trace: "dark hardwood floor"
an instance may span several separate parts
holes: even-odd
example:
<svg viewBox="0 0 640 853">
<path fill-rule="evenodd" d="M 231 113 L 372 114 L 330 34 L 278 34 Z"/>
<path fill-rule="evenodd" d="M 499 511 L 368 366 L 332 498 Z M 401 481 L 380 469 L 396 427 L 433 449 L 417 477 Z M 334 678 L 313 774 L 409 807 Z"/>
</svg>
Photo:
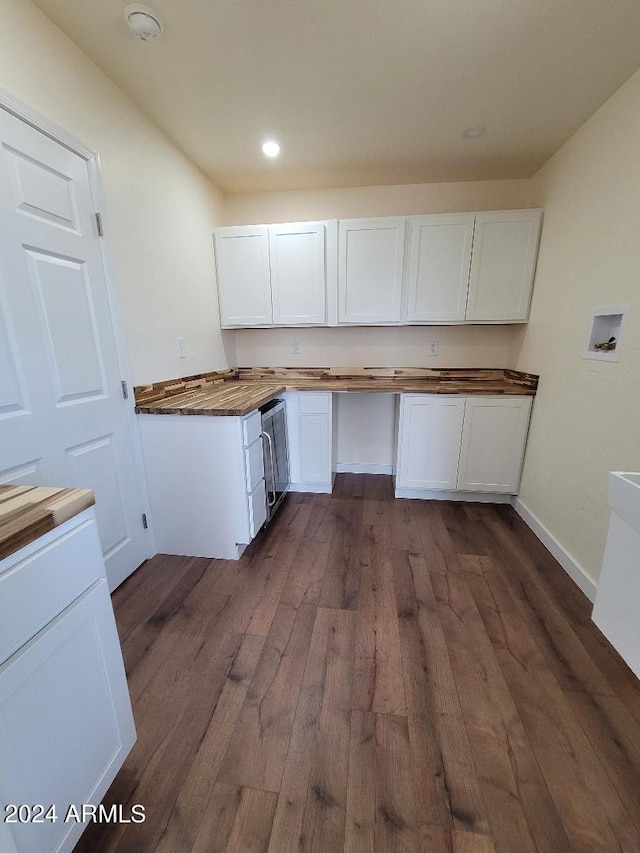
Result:
<svg viewBox="0 0 640 853">
<path fill-rule="evenodd" d="M 159 556 L 148 562 L 116 591 L 114 602 L 138 731 L 137 743 L 104 802 L 146 806 L 146 823 L 89 827 L 76 850 L 132 852 L 295 851 L 425 851 L 429 853 L 640 852 L 640 684 L 590 621 L 591 605 L 509 506 L 394 500 L 390 477 L 340 474 L 333 496 L 290 495 L 268 531 L 262 533 L 238 562 Z"/>
</svg>

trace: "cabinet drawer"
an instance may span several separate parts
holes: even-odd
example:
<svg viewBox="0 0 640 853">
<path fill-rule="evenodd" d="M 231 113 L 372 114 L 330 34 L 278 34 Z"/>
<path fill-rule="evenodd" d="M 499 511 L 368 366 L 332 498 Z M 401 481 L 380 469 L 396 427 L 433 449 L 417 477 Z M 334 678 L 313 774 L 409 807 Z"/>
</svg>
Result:
<svg viewBox="0 0 640 853">
<path fill-rule="evenodd" d="M 324 393 L 304 392 L 300 394 L 299 403 L 299 410 L 300 414 L 328 414 L 330 409 L 330 394 Z"/>
<path fill-rule="evenodd" d="M 95 520 L 91 518 L 42 548 L 32 553 L 0 574 L 0 664 L 4 661 L 68 606 L 105 573 L 104 564 Z M 0 572 L 9 562 L 9 558 L 0 564 Z"/>
<path fill-rule="evenodd" d="M 243 431 L 243 442 L 245 447 L 248 447 L 254 443 L 259 437 L 261 433 L 261 416 L 259 411 L 255 411 L 243 419 L 242 427 Z"/>
<path fill-rule="evenodd" d="M 245 450 L 245 463 L 247 486 L 247 492 L 251 493 L 264 478 L 264 463 L 262 439 L 258 438 L 249 448 Z"/>
<path fill-rule="evenodd" d="M 251 539 L 253 539 L 266 520 L 267 513 L 266 510 L 266 492 L 264 480 L 263 479 L 248 497 L 249 511 L 249 522 Z"/>
</svg>

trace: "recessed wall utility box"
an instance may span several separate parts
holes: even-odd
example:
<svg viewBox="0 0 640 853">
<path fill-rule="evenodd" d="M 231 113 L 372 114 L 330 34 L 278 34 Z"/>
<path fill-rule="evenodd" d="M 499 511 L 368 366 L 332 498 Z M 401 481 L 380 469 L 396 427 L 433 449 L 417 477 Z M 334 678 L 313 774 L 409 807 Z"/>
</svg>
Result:
<svg viewBox="0 0 640 853">
<path fill-rule="evenodd" d="M 629 309 L 628 305 L 597 309 L 591 315 L 590 330 L 586 348 L 583 358 L 615 362 L 619 361 L 621 341 Z"/>
</svg>

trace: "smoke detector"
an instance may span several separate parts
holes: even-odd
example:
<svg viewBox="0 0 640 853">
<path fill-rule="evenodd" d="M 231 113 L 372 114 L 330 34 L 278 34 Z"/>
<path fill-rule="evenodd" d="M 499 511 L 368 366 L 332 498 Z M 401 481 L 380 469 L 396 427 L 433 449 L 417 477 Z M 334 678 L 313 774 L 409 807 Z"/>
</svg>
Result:
<svg viewBox="0 0 640 853">
<path fill-rule="evenodd" d="M 130 29 L 136 37 L 145 42 L 153 40 L 159 36 L 163 29 L 163 24 L 158 14 L 152 9 L 146 6 L 138 4 L 130 4 L 124 10 L 124 17 Z"/>
</svg>

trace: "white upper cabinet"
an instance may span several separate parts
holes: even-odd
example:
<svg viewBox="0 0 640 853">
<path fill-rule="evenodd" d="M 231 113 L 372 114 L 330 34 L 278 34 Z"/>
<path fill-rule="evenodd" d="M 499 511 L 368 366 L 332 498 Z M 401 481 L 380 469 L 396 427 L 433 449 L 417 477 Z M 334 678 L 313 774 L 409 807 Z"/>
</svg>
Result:
<svg viewBox="0 0 640 853">
<path fill-rule="evenodd" d="M 223 328 L 272 326 L 491 323 L 525 322 L 528 318 L 542 214 L 540 210 L 510 211 L 364 219 L 217 228 L 214 234 L 221 322 Z"/>
<path fill-rule="evenodd" d="M 322 325 L 327 323 L 325 239 L 325 224 L 310 222 L 290 225 L 274 225 L 269 227 L 269 240 L 271 275 L 271 288 L 274 325 L 292 325 L 296 326 L 308 324 Z"/>
<path fill-rule="evenodd" d="M 480 322 L 512 322 L 527 321 L 537 254 L 542 213 L 539 209 L 476 214 L 476 221 L 466 317 L 467 321 Z"/>
<path fill-rule="evenodd" d="M 221 325 L 227 327 L 324 325 L 327 321 L 325 222 L 308 222 L 265 226 L 246 226 L 218 228 L 214 233 Z"/>
<path fill-rule="evenodd" d="M 405 318 L 407 323 L 436 323 L 464 321 L 466 308 L 475 218 L 474 214 L 421 216 L 410 218 L 410 249 L 406 312 Z"/>
<path fill-rule="evenodd" d="M 393 324 L 401 322 L 406 217 L 340 220 L 338 254 L 339 267 L 338 276 L 338 322 L 346 324 Z"/>
<path fill-rule="evenodd" d="M 221 326 L 226 327 L 272 325 L 272 317 L 268 230 L 267 226 L 218 227 L 214 234 Z"/>
</svg>

